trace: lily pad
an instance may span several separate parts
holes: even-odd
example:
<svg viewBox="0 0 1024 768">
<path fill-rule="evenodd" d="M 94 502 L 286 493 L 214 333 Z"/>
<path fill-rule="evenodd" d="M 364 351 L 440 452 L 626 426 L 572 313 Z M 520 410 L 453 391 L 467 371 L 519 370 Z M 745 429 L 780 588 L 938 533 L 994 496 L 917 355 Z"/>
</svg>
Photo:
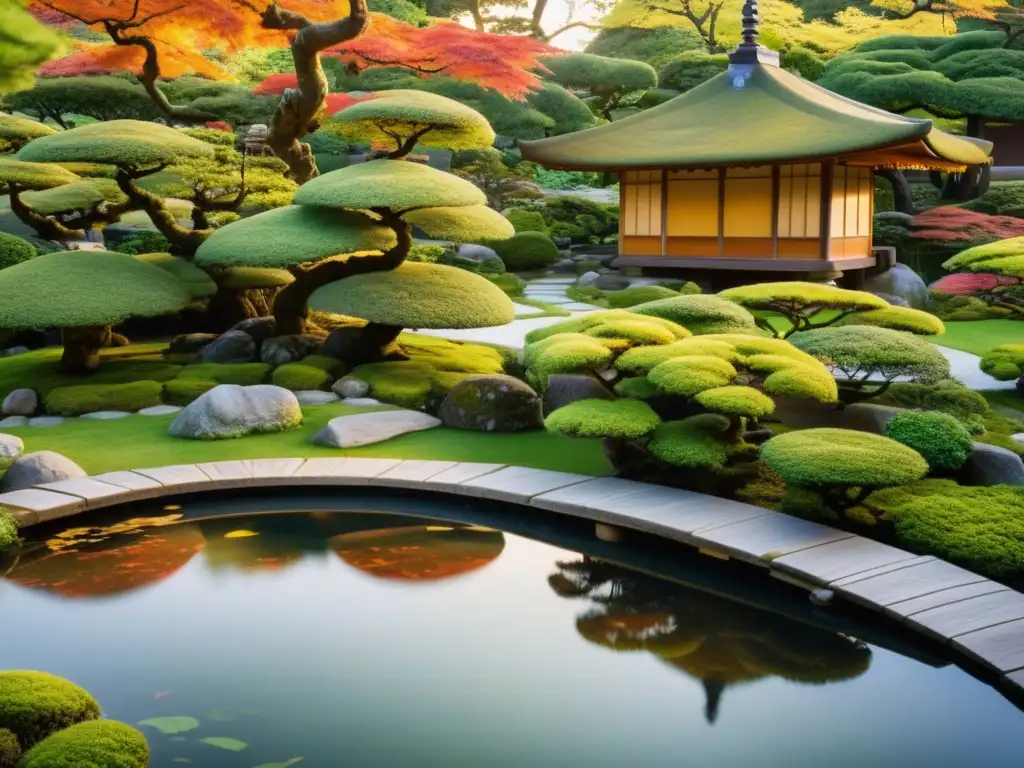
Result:
<svg viewBox="0 0 1024 768">
<path fill-rule="evenodd" d="M 248 747 L 248 743 L 228 737 L 207 737 L 200 740 L 203 743 L 219 748 L 236 752 L 244 750 Z"/>
<path fill-rule="evenodd" d="M 158 717 L 140 721 L 137 725 L 144 726 L 150 726 L 155 728 L 165 734 L 170 735 L 186 732 L 199 727 L 200 723 L 196 718 L 188 716 L 170 716 L 166 717 Z"/>
</svg>

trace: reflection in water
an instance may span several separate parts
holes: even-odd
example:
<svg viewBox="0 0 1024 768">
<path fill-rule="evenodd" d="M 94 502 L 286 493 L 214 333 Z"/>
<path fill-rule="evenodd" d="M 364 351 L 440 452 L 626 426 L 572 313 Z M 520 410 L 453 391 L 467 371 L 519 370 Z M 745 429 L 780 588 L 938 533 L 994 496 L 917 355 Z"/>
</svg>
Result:
<svg viewBox="0 0 1024 768">
<path fill-rule="evenodd" d="M 818 684 L 852 679 L 868 671 L 872 651 L 860 641 L 806 625 L 697 590 L 687 588 L 583 556 L 577 561 L 557 563 L 559 571 L 549 576 L 549 584 L 558 595 L 567 598 L 589 600 L 592 608 L 577 618 L 577 632 L 591 642 L 619 652 L 645 651 L 703 683 L 706 697 L 705 715 L 709 723 L 715 723 L 726 687 L 774 676 L 799 683 Z"/>
</svg>

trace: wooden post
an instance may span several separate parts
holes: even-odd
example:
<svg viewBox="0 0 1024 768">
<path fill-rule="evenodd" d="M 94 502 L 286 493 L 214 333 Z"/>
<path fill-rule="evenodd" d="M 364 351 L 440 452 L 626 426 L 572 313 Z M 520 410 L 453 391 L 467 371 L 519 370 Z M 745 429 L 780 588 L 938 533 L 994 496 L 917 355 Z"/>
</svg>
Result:
<svg viewBox="0 0 1024 768">
<path fill-rule="evenodd" d="M 834 170 L 832 161 L 824 161 L 821 168 L 820 227 L 821 249 L 821 258 L 825 261 L 830 260 L 831 252 L 831 204 Z"/>
<path fill-rule="evenodd" d="M 771 206 L 772 216 L 772 250 L 771 259 L 778 259 L 779 243 L 779 219 L 780 197 L 780 167 L 777 165 L 772 165 L 772 202 Z"/>
<path fill-rule="evenodd" d="M 724 238 L 725 210 L 726 196 L 725 192 L 726 176 L 726 168 L 718 168 L 718 258 L 724 257 Z"/>
<path fill-rule="evenodd" d="M 667 235 L 668 213 L 668 172 L 662 169 L 661 174 L 661 256 L 667 256 Z"/>
</svg>

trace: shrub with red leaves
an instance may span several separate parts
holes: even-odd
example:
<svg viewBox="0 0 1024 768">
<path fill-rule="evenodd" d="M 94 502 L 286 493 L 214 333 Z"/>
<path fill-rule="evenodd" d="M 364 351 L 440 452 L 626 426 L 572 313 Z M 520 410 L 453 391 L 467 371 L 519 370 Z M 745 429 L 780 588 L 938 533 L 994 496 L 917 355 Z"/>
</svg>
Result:
<svg viewBox="0 0 1024 768">
<path fill-rule="evenodd" d="M 233 129 L 229 124 L 223 121 L 209 121 L 203 124 L 208 129 L 225 132 L 232 133 Z"/>
<path fill-rule="evenodd" d="M 270 75 L 252 90 L 253 95 L 282 95 L 287 88 L 298 88 L 297 75 L 293 72 Z"/>
<path fill-rule="evenodd" d="M 1018 278 L 985 273 L 956 273 L 944 277 L 932 284 L 931 290 L 951 295 L 958 295 L 971 296 L 990 291 L 1001 286 L 1018 284 L 1022 281 Z"/>
<path fill-rule="evenodd" d="M 929 210 L 915 216 L 911 224 L 910 238 L 946 242 L 962 242 L 976 245 L 1024 235 L 1024 219 L 1008 216 L 991 215 L 967 210 L 955 207 L 944 206 Z"/>
</svg>

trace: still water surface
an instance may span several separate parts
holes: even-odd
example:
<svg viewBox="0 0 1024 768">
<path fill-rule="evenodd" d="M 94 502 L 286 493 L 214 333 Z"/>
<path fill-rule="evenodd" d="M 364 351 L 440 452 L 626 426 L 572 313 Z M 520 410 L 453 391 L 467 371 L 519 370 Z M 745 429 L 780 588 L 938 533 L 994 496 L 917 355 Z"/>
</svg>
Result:
<svg viewBox="0 0 1024 768">
<path fill-rule="evenodd" d="M 953 666 L 938 669 L 873 646 L 695 589 L 647 576 L 532 540 L 487 529 L 392 515 L 308 513 L 232 517 L 189 522 L 170 509 L 159 518 L 92 528 L 72 528 L 34 543 L 0 586 L 0 668 L 43 670 L 72 679 L 94 693 L 108 717 L 143 726 L 153 749 L 152 767 L 265 768 L 359 766 L 624 766 L 1011 766 L 1024 760 L 1024 714 L 987 686 Z"/>
</svg>

